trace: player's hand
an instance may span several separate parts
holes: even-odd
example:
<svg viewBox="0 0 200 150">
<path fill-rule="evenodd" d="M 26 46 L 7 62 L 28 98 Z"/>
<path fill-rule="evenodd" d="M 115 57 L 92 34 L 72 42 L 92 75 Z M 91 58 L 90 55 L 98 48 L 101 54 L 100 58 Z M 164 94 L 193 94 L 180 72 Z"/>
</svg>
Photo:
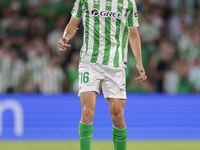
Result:
<svg viewBox="0 0 200 150">
<path fill-rule="evenodd" d="M 59 46 L 60 51 L 64 51 L 67 50 L 68 47 L 70 47 L 72 46 L 66 43 L 68 43 L 68 39 L 64 37 L 60 39 L 58 43 L 58 48 Z"/>
<path fill-rule="evenodd" d="M 145 71 L 143 67 L 143 65 L 138 65 L 137 63 L 136 67 L 140 76 L 134 80 L 137 82 L 140 82 L 146 80 L 147 78 L 146 74 L 145 76 Z"/>
</svg>

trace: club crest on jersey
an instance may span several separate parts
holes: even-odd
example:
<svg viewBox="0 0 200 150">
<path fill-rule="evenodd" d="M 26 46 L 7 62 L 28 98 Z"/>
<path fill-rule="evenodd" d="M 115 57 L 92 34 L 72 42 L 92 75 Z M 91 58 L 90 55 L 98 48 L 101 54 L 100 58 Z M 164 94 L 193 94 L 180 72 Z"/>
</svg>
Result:
<svg viewBox="0 0 200 150">
<path fill-rule="evenodd" d="M 99 16 L 104 17 L 108 17 L 112 18 L 121 19 L 123 14 L 119 12 L 104 11 L 100 11 L 97 9 L 93 9 L 91 12 L 91 13 L 94 17 Z"/>
<path fill-rule="evenodd" d="M 122 7 L 124 5 L 122 4 L 124 3 L 120 2 L 118 3 L 119 7 Z"/>
</svg>

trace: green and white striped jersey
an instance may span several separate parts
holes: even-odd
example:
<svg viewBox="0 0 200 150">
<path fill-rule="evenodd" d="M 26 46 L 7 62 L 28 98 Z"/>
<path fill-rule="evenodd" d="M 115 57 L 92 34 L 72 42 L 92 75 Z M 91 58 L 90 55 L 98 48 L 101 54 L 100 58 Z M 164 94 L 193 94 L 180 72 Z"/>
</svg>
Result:
<svg viewBox="0 0 200 150">
<path fill-rule="evenodd" d="M 84 34 L 84 43 L 81 49 L 81 62 L 90 62 L 97 63 L 110 66 L 119 67 L 126 67 L 127 61 L 128 42 L 129 28 L 132 27 L 139 27 L 137 10 L 135 0 L 76 0 L 72 11 L 72 15 L 77 18 L 83 18 Z"/>
</svg>

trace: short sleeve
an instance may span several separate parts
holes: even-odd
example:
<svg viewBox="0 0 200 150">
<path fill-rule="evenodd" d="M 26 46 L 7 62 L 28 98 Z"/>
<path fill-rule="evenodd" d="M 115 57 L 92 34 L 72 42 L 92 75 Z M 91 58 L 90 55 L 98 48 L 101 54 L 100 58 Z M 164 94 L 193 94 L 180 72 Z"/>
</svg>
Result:
<svg viewBox="0 0 200 150">
<path fill-rule="evenodd" d="M 84 0 L 76 0 L 76 2 L 74 4 L 73 8 L 71 12 L 72 16 L 76 17 L 77 18 L 81 18 L 82 16 L 82 12 L 83 12 L 82 8 L 84 3 Z"/>
<path fill-rule="evenodd" d="M 139 25 L 138 18 L 137 7 L 135 1 L 136 0 L 131 0 L 129 1 L 129 5 L 128 20 L 128 26 L 131 27 L 138 27 Z"/>
</svg>

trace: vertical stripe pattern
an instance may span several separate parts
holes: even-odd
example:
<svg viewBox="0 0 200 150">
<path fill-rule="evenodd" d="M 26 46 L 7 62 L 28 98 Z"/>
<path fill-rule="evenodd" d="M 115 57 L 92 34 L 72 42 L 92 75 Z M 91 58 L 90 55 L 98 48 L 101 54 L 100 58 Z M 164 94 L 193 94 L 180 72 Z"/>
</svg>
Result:
<svg viewBox="0 0 200 150">
<path fill-rule="evenodd" d="M 85 5 L 87 6 L 86 9 L 86 19 L 87 17 L 90 18 L 86 20 L 85 24 L 88 24 L 88 28 L 85 33 L 85 35 L 86 33 L 88 37 L 85 39 L 87 39 L 86 46 L 86 52 L 83 56 L 82 54 L 82 61 L 87 60 L 88 61 L 90 61 L 92 57 L 93 50 L 94 40 L 94 17 L 90 17 L 92 16 L 90 14 L 93 8 L 93 5 L 94 1 L 92 0 L 86 0 L 86 1 Z M 84 56 L 84 60 L 83 59 Z"/>
<path fill-rule="evenodd" d="M 82 48 L 81 46 L 80 55 L 80 63 L 81 61 L 83 52 L 85 52 L 85 43 L 86 35 L 84 31 L 83 44 Z M 85 27 L 86 16 L 87 15 L 83 14 L 83 24 Z M 85 2 L 82 7 L 83 10 L 87 9 L 85 7 Z"/>
<path fill-rule="evenodd" d="M 106 34 L 105 29 L 106 31 L 105 26 L 105 19 L 107 18 L 103 17 L 100 17 L 99 20 L 100 24 L 99 31 L 99 37 L 100 35 L 99 40 L 99 52 L 97 62 L 98 63 L 102 64 L 103 62 L 104 57 L 105 43 Z M 101 0 L 99 6 L 100 4 L 99 10 L 102 11 L 106 10 L 106 6 L 105 3 L 106 5 L 106 0 Z"/>
<path fill-rule="evenodd" d="M 120 64 L 124 64 L 124 54 L 125 46 L 127 42 L 129 33 L 128 24 L 126 20 L 123 22 L 122 23 L 124 24 L 121 24 L 120 37 L 121 42 L 120 40 L 121 46 L 120 44 L 121 48 L 120 46 L 121 50 L 121 54 L 120 58 L 121 58 L 123 59 L 119 59 L 122 61 L 118 63 Z M 128 1 L 124 0 L 124 8 L 128 8 Z M 127 10 L 124 10 L 125 15 L 126 17 Z"/>
<path fill-rule="evenodd" d="M 121 23 L 121 19 L 116 19 L 116 34 L 115 38 L 117 43 L 116 52 L 114 60 L 114 65 L 115 67 L 119 67 L 119 53 L 121 53 L 121 49 L 119 49 L 120 43 L 120 35 L 121 31 L 120 33 L 121 29 L 120 31 Z M 123 8 L 123 0 L 118 0 L 117 12 L 122 12 Z"/>
<path fill-rule="evenodd" d="M 83 3 L 82 0 L 76 0 L 75 5 L 74 3 L 74 7 L 72 11 L 72 15 L 77 18 L 81 18 L 82 14 L 82 7 Z"/>
<path fill-rule="evenodd" d="M 85 45 L 86 50 L 85 48 L 86 54 L 88 50 L 89 34 L 89 23 L 90 19 L 89 14 L 89 10 L 88 3 L 85 3 L 86 11 L 87 11 L 85 15 L 85 21 L 84 19 L 85 24 L 84 22 L 85 31 L 84 35 L 85 37 L 85 41 L 86 47 Z"/>
<path fill-rule="evenodd" d="M 128 23 L 126 21 L 126 25 L 123 32 L 122 45 L 122 57 L 124 62 L 126 62 L 124 58 L 125 54 L 126 55 L 125 51 L 128 44 L 127 45 L 128 41 L 129 31 L 128 27 Z"/>
<path fill-rule="evenodd" d="M 111 42 L 111 36 L 110 38 L 111 34 L 111 18 L 107 17 L 105 19 L 105 48 L 103 61 L 103 65 L 108 65 L 109 60 L 110 56 Z M 106 8 L 105 10 L 107 11 L 111 11 L 112 5 L 112 0 L 106 0 Z"/>
<path fill-rule="evenodd" d="M 117 29 L 116 24 L 116 18 L 111 18 L 111 30 L 110 39 L 111 43 L 110 52 L 109 51 L 110 55 L 109 61 L 108 65 L 113 66 L 114 66 L 114 59 L 116 51 L 117 45 L 117 41 L 115 37 L 116 35 L 116 27 Z M 113 12 L 117 12 L 118 1 L 116 0 L 115 1 L 113 0 L 112 3 L 112 7 L 111 11 Z"/>
<path fill-rule="evenodd" d="M 130 11 L 128 17 L 128 23 L 129 27 L 138 27 L 139 26 L 138 19 L 137 9 L 136 5 L 135 0 L 129 0 L 129 9 Z"/>
<path fill-rule="evenodd" d="M 94 26 L 93 31 L 94 29 L 93 33 L 94 31 L 94 40 L 93 51 L 92 55 L 91 62 L 96 63 L 98 58 L 99 48 L 99 41 L 100 33 L 99 35 L 100 21 L 99 16 L 95 16 L 97 17 L 94 17 Z M 100 1 L 95 1 L 94 5 L 93 3 L 93 8 L 99 10 Z"/>
<path fill-rule="evenodd" d="M 83 45 L 80 52 L 81 58 L 81 62 L 90 62 L 117 67 L 125 67 L 124 62 L 127 63 L 127 52 L 129 31 L 129 27 L 137 27 L 139 26 L 137 14 L 137 10 L 135 0 L 76 0 L 74 7 L 72 11 L 72 15 L 78 18 L 83 16 L 84 34 Z"/>
</svg>

